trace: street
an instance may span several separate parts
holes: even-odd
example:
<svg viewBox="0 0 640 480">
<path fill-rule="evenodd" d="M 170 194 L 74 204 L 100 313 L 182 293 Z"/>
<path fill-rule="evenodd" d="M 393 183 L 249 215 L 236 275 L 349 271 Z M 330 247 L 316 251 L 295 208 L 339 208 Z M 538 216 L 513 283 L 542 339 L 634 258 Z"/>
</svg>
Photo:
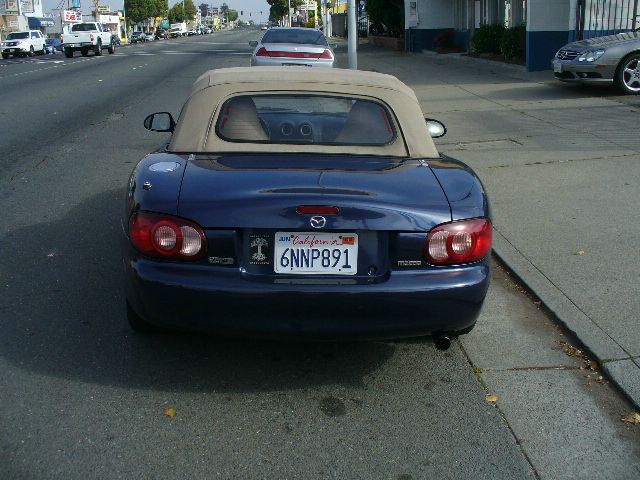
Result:
<svg viewBox="0 0 640 480">
<path fill-rule="evenodd" d="M 62 54 L 0 61 L 0 196 L 2 216 L 0 271 L 0 406 L 1 478 L 305 478 L 474 479 L 565 478 L 628 479 L 640 477 L 640 428 L 620 421 L 635 408 L 581 349 L 580 344 L 499 260 L 495 259 L 490 293 L 475 331 L 457 340 L 447 352 L 437 351 L 430 339 L 351 343 L 285 343 L 176 333 L 145 336 L 131 332 L 126 321 L 120 252 L 120 222 L 126 182 L 135 164 L 168 137 L 144 130 L 142 122 L 149 113 L 166 111 L 177 117 L 194 81 L 208 69 L 248 65 L 251 51 L 247 41 L 261 37 L 257 28 L 122 47 L 113 55 L 65 58 Z M 491 193 L 499 188 L 482 165 L 499 166 L 504 159 L 491 158 L 463 145 L 479 141 L 479 131 L 461 131 L 468 111 L 448 112 L 446 96 L 440 96 L 436 108 L 452 134 L 436 144 L 477 168 Z M 362 49 L 360 68 L 395 74 L 376 50 Z M 419 84 L 425 73 L 404 71 L 404 80 L 420 94 L 439 95 L 433 85 Z M 495 193 L 499 227 L 510 198 L 507 193 Z M 346 49 L 338 48 L 338 66 L 346 66 Z M 260 305 L 249 305 L 245 315 L 260 315 Z M 636 108 L 635 100 L 625 100 L 621 108 Z M 492 142 L 508 141 L 497 133 Z"/>
</svg>

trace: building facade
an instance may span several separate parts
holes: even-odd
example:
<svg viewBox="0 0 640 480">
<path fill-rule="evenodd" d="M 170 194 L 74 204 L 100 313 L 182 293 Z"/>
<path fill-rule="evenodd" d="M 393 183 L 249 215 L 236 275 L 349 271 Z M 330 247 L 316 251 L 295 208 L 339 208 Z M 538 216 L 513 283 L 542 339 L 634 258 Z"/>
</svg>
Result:
<svg viewBox="0 0 640 480">
<path fill-rule="evenodd" d="M 438 35 L 445 31 L 453 30 L 455 44 L 461 47 L 468 48 L 475 29 L 482 25 L 501 24 L 512 27 L 524 24 L 526 28 L 526 68 L 531 71 L 551 69 L 550 62 L 557 50 L 567 43 L 580 39 L 629 31 L 640 26 L 639 0 L 405 0 L 405 46 L 408 51 L 419 51 L 435 48 Z"/>
</svg>

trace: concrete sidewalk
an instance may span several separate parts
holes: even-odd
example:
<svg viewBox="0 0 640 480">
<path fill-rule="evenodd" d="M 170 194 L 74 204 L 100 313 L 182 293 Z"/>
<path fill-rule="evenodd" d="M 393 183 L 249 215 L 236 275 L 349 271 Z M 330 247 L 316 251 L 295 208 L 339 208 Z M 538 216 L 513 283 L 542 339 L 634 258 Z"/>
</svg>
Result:
<svg viewBox="0 0 640 480">
<path fill-rule="evenodd" d="M 640 329 L 638 325 L 640 306 L 640 225 L 638 207 L 640 203 L 640 97 L 619 96 L 615 90 L 564 85 L 553 80 L 550 72 L 529 74 L 518 68 L 463 57 L 432 54 L 399 54 L 364 44 L 359 49 L 359 68 L 394 74 L 415 90 L 426 115 L 442 120 L 448 127 L 448 135 L 437 142 L 440 152 L 465 161 L 474 168 L 484 183 L 492 201 L 495 233 L 494 250 L 563 323 L 575 334 L 602 364 L 603 368 L 636 405 L 640 405 Z"/>
</svg>

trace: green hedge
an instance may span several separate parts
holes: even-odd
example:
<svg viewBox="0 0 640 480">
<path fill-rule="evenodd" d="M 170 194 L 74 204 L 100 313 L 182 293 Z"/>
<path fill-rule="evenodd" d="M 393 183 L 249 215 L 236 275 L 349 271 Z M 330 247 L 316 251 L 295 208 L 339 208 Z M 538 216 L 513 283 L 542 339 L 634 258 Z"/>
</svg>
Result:
<svg viewBox="0 0 640 480">
<path fill-rule="evenodd" d="M 502 54 L 506 59 L 510 60 L 514 58 L 525 58 L 526 54 L 526 26 L 523 24 L 512 28 L 506 28 L 502 25 L 484 25 L 476 29 L 471 41 L 471 46 L 474 52 L 479 53 L 489 53 Z"/>
<path fill-rule="evenodd" d="M 500 43 L 500 50 L 506 59 L 510 60 L 514 58 L 525 58 L 526 54 L 526 26 L 523 24 L 513 28 L 506 29 L 503 34 Z"/>
<path fill-rule="evenodd" d="M 501 53 L 501 40 L 506 30 L 503 25 L 483 25 L 476 29 L 471 41 L 472 50 L 478 53 Z"/>
</svg>

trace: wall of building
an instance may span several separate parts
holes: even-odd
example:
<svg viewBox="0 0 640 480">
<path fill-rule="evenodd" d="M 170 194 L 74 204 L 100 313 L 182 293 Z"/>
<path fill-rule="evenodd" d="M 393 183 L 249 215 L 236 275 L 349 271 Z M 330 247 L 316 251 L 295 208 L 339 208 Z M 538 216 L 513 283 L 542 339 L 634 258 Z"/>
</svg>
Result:
<svg viewBox="0 0 640 480">
<path fill-rule="evenodd" d="M 435 49 L 435 39 L 442 31 L 454 29 L 454 1 L 450 0 L 417 0 L 415 9 L 414 10 L 409 0 L 405 0 L 405 35 L 407 50 L 412 51 L 421 51 L 425 49 Z"/>
<path fill-rule="evenodd" d="M 558 49 L 570 42 L 570 30 L 575 27 L 570 27 L 572 6 L 575 0 L 529 0 L 527 7 L 527 28 L 526 39 L 527 43 L 526 66 L 529 71 L 545 70 L 550 69 L 551 61 Z"/>
</svg>

